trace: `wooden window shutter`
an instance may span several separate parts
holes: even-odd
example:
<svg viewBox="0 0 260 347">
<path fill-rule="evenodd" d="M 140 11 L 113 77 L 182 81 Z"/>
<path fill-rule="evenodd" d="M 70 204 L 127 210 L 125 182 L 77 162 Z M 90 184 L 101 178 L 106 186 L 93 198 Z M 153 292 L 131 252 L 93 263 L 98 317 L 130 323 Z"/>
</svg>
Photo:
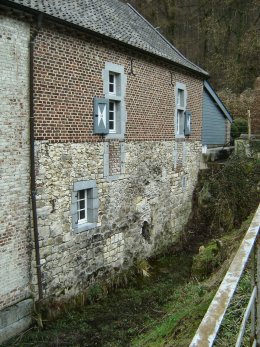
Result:
<svg viewBox="0 0 260 347">
<path fill-rule="evenodd" d="M 191 117 L 192 115 L 190 111 L 185 111 L 185 115 L 184 130 L 184 134 L 186 135 L 190 135 L 191 133 Z"/>
<path fill-rule="evenodd" d="M 108 117 L 109 112 L 108 108 L 109 100 L 104 98 L 94 98 L 94 103 L 93 124 L 94 128 L 93 129 L 94 134 L 108 134 L 109 132 Z"/>
</svg>

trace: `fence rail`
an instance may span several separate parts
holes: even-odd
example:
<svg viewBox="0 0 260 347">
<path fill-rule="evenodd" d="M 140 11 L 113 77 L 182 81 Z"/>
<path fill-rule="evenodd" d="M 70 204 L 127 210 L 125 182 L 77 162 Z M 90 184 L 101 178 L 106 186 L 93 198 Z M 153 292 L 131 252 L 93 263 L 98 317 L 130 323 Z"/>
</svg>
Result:
<svg viewBox="0 0 260 347">
<path fill-rule="evenodd" d="M 237 340 L 236 347 L 242 346 L 242 343 L 246 324 L 250 316 L 254 319 L 251 325 L 252 346 L 260 346 L 260 243 L 259 239 L 260 221 L 260 204 L 238 250 L 220 286 L 207 311 L 189 347 L 211 347 L 215 340 L 225 314 L 228 307 L 233 297 L 239 281 L 245 269 L 251 255 L 256 254 L 256 272 L 252 272 L 254 287 L 245 313 L 241 325 Z"/>
</svg>

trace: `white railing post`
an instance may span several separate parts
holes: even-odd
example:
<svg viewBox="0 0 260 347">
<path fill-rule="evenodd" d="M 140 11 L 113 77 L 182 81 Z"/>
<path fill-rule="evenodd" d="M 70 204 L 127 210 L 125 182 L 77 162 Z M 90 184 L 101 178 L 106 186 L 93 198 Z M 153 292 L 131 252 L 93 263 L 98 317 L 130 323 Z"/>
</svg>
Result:
<svg viewBox="0 0 260 347">
<path fill-rule="evenodd" d="M 260 346 L 260 237 L 258 236 L 256 243 L 257 262 L 257 276 L 256 280 L 257 290 L 256 311 L 257 315 L 256 322 L 256 338 L 257 346 Z"/>
<path fill-rule="evenodd" d="M 221 284 L 206 313 L 191 342 L 189 347 L 212 347 L 216 338 L 219 329 L 227 309 L 236 290 L 240 278 L 246 267 L 255 247 L 256 247 L 256 254 L 257 258 L 256 262 L 257 270 L 252 274 L 256 279 L 256 284 L 253 288 L 245 313 L 243 317 L 236 344 L 236 346 L 241 346 L 242 344 L 247 322 L 250 316 L 250 314 L 253 319 L 251 336 L 253 340 L 252 345 L 254 347 L 260 347 L 260 243 L 258 234 L 260 229 L 260 203 L 251 223 L 239 248 Z M 256 324 L 254 318 L 256 314 Z"/>
<path fill-rule="evenodd" d="M 250 332 L 250 343 L 252 344 L 253 342 L 256 338 L 256 307 L 257 293 L 256 295 L 256 299 L 255 299 L 251 309 L 251 319 L 250 323 L 251 327 Z M 256 285 L 256 289 L 257 288 L 256 269 L 256 249 L 257 245 L 255 243 L 255 246 L 252 251 L 251 258 L 251 289 L 253 290 Z"/>
</svg>

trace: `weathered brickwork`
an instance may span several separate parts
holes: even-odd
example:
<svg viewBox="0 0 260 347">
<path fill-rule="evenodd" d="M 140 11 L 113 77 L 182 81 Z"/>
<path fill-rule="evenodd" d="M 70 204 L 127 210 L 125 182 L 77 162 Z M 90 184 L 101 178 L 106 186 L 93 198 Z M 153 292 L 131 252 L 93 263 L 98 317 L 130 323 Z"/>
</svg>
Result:
<svg viewBox="0 0 260 347">
<path fill-rule="evenodd" d="M 201 101 L 203 89 L 202 81 L 186 73 L 175 70 L 165 64 L 159 63 L 140 55 L 136 55 L 132 52 L 126 55 L 124 48 L 110 44 L 87 38 L 85 40 L 76 36 L 73 32 L 64 32 L 48 25 L 48 29 L 44 28 L 37 37 L 35 55 L 35 84 L 36 136 L 37 140 L 48 140 L 52 142 L 69 142 L 102 141 L 101 137 L 93 134 L 93 97 L 104 97 L 102 74 L 106 61 L 124 66 L 127 77 L 126 99 L 127 123 L 126 139 L 133 141 L 138 140 L 142 141 L 151 140 L 170 140 L 174 139 L 175 83 L 180 82 L 186 84 L 188 95 L 188 103 L 187 107 L 192 113 L 192 134 L 189 140 L 200 140 L 201 134 L 201 120 L 202 108 Z M 134 75 L 130 73 L 130 59 L 134 56 Z"/>
<path fill-rule="evenodd" d="M 28 317 L 24 326 L 22 322 L 23 313 L 16 308 L 16 314 L 7 320 L 1 310 L 16 304 L 22 311 L 25 306 L 18 303 L 30 296 L 29 285 L 30 251 L 30 235 L 29 222 L 30 218 L 29 191 L 29 103 L 28 97 L 29 93 L 28 86 L 28 47 L 30 28 L 27 24 L 0 15 L 0 135 L 0 161 L 1 165 L 0 174 L 0 274 L 0 345 L 4 336 L 7 337 L 19 331 L 19 327 L 15 328 L 12 324 L 17 320 L 20 320 L 20 329 L 28 326 Z"/>
<path fill-rule="evenodd" d="M 110 141 L 109 144 L 109 174 L 110 176 L 117 175 L 121 174 L 121 156 L 120 145 L 119 141 Z"/>
<path fill-rule="evenodd" d="M 41 260 L 44 283 L 44 296 L 49 297 L 56 297 L 76 294 L 85 288 L 93 279 L 93 275 L 108 273 L 115 267 L 130 266 L 134 259 L 149 256 L 156 253 L 175 240 L 178 234 L 186 224 L 191 208 L 193 190 L 196 183 L 201 151 L 201 146 L 199 142 L 186 142 L 185 159 L 178 171 L 174 170 L 174 142 L 168 141 L 130 142 L 126 143 L 126 163 L 125 174 L 118 179 L 110 182 L 103 176 L 103 163 L 104 143 L 66 144 L 54 144 L 47 142 L 37 141 L 37 154 L 39 165 L 39 170 L 37 178 L 37 197 Z M 71 224 L 71 198 L 73 183 L 81 180 L 95 180 L 98 188 L 100 205 L 99 210 L 98 224 L 96 228 L 79 233 L 75 233 Z M 183 176 L 186 176 L 186 186 L 183 190 Z M 36 276 L 33 282 L 36 286 Z"/>
</svg>

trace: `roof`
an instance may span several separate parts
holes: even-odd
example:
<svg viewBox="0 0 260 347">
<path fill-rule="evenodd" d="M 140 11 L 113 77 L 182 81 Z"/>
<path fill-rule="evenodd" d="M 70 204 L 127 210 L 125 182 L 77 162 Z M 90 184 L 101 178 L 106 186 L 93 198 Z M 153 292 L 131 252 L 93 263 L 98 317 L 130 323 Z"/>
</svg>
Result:
<svg viewBox="0 0 260 347">
<path fill-rule="evenodd" d="M 209 82 L 205 81 L 204 82 L 204 87 L 205 89 L 215 102 L 222 112 L 227 119 L 232 123 L 233 121 L 233 119 L 231 115 L 227 109 L 224 104 L 219 97 L 212 87 Z"/>
<path fill-rule="evenodd" d="M 129 4 L 125 4 L 117 0 L 23 0 L 1 0 L 1 3 L 18 8 L 28 12 L 39 12 L 62 22 L 75 25 L 80 28 L 89 30 L 111 39 L 119 41 L 123 43 L 168 60 L 207 77 L 208 73 L 188 60 L 144 18 Z"/>
</svg>

